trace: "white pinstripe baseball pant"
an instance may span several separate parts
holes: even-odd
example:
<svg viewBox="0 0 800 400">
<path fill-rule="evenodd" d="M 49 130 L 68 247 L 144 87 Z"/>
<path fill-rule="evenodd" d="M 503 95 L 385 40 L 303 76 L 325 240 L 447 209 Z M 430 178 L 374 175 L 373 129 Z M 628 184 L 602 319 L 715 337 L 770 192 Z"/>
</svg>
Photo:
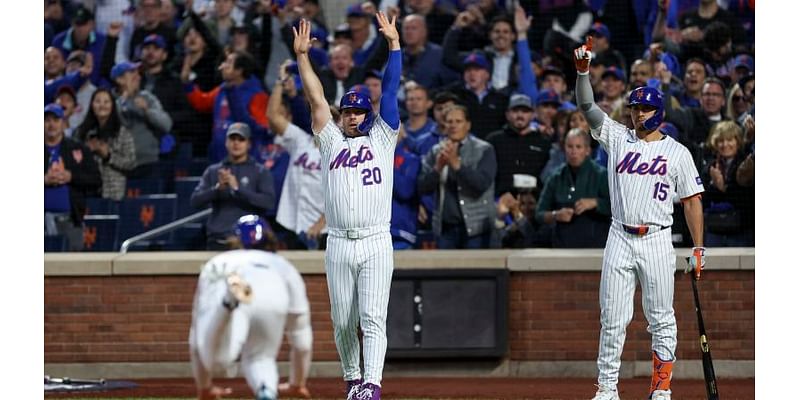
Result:
<svg viewBox="0 0 800 400">
<path fill-rule="evenodd" d="M 652 337 L 652 350 L 656 352 L 662 360 L 675 360 L 675 353 L 677 342 L 677 330 L 673 307 L 675 261 L 675 252 L 671 242 L 671 229 L 667 228 L 641 237 L 624 232 L 616 220 L 610 230 L 604 253 L 600 289 L 601 327 L 597 365 L 599 371 L 598 384 L 615 389 L 618 382 L 621 357 L 626 334 L 626 329 L 633 316 L 633 301 L 637 278 L 642 288 L 642 305 L 648 324 L 648 331 Z"/>
<path fill-rule="evenodd" d="M 393 267 L 393 254 L 391 234 L 387 231 L 368 236 L 361 239 L 350 239 L 329 235 L 325 259 L 325 264 L 336 347 L 340 357 L 345 380 L 353 380 L 361 377 L 359 363 L 361 351 L 357 333 L 357 328 L 359 321 L 363 335 L 364 357 L 364 381 L 380 385 L 387 345 L 386 330 L 386 321 Z"/>
</svg>

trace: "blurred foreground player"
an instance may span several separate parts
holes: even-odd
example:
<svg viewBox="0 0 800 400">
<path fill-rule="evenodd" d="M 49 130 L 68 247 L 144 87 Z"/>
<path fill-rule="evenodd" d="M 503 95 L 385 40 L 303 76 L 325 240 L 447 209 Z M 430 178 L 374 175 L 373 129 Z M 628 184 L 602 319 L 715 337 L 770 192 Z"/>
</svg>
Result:
<svg viewBox="0 0 800 400">
<path fill-rule="evenodd" d="M 256 215 L 245 215 L 238 220 L 235 231 L 238 239 L 233 244 L 245 249 L 226 251 L 214 257 L 205 264 L 200 274 L 196 291 L 189 339 L 192 370 L 200 400 L 215 399 L 231 393 L 231 389 L 212 386 L 212 376 L 224 374 L 232 378 L 240 364 L 245 378 L 257 400 L 275 400 L 278 396 L 310 398 L 310 394 L 305 385 L 311 362 L 312 340 L 309 305 L 303 280 L 297 271 L 286 259 L 271 252 L 257 250 L 267 246 L 272 234 L 268 224 Z M 278 371 L 276 361 L 285 328 L 290 347 L 290 374 L 288 384 L 278 385 Z"/>
</svg>

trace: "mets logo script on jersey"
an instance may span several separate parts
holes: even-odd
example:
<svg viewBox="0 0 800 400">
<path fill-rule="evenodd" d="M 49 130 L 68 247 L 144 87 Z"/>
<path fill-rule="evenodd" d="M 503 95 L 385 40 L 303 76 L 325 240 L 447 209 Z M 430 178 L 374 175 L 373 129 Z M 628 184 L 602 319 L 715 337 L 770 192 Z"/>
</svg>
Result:
<svg viewBox="0 0 800 400">
<path fill-rule="evenodd" d="M 667 159 L 660 155 L 657 156 L 650 161 L 651 162 L 645 161 L 640 162 L 641 154 L 642 153 L 630 151 L 625 156 L 616 166 L 616 173 L 621 174 L 656 175 L 666 176 L 667 172 Z"/>
<path fill-rule="evenodd" d="M 297 166 L 304 168 L 303 169 L 311 171 L 316 170 L 321 170 L 320 162 L 311 161 L 308 152 L 304 152 L 292 165 Z"/>
<path fill-rule="evenodd" d="M 373 160 L 373 155 L 368 146 L 362 144 L 356 155 L 351 155 L 350 150 L 346 148 L 342 149 L 338 155 L 330 162 L 329 169 L 332 170 L 337 169 L 341 167 L 346 168 L 355 168 L 359 165 L 368 161 Z"/>
</svg>

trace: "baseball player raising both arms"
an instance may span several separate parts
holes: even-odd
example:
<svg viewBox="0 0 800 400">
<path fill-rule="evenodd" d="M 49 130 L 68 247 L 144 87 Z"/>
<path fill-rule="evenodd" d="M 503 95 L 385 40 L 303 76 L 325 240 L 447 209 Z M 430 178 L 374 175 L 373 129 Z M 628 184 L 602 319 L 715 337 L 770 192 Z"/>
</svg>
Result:
<svg viewBox="0 0 800 400">
<path fill-rule="evenodd" d="M 319 79 L 313 71 L 308 52 L 311 43 L 309 22 L 303 19 L 294 33 L 294 45 L 299 71 L 311 108 L 313 132 L 320 145 L 325 202 L 324 213 L 329 227 L 325 263 L 335 340 L 347 386 L 348 397 L 361 400 L 380 399 L 382 372 L 387 344 L 386 319 L 393 267 L 393 253 L 390 229 L 394 151 L 400 122 L 397 102 L 402 60 L 399 38 L 394 16 L 390 22 L 384 13 L 378 12 L 377 19 L 380 30 L 389 43 L 390 52 L 383 76 L 379 115 L 374 115 L 369 96 L 351 90 L 342 96 L 340 103 L 342 128 L 334 123 Z M 359 365 L 360 349 L 357 328 L 359 322 L 363 333 L 364 369 L 363 380 Z"/>
<path fill-rule="evenodd" d="M 212 258 L 203 267 L 199 277 L 194 302 L 189 340 L 192 369 L 200 400 L 217 399 L 232 391 L 211 385 L 213 375 L 226 374 L 230 377 L 235 374 L 237 362 L 241 365 L 244 377 L 258 400 L 274 400 L 280 396 L 311 398 L 305 384 L 311 363 L 312 335 L 309 305 L 303 280 L 300 274 L 286 259 L 273 253 L 256 249 L 265 247 L 270 230 L 268 224 L 256 215 L 245 215 L 238 220 L 235 231 L 239 241 L 246 250 L 227 251 Z M 291 348 L 290 359 L 291 363 L 289 383 L 279 385 L 276 358 L 280 349 L 284 328 Z"/>
<path fill-rule="evenodd" d="M 702 206 L 700 196 L 704 189 L 689 150 L 657 129 L 665 117 L 662 95 L 656 88 L 638 87 L 632 91 L 629 100 L 634 131 L 608 117 L 594 102 L 588 68 L 592 57 L 592 38 L 574 51 L 577 72 L 576 97 L 578 105 L 591 126 L 591 134 L 608 153 L 608 176 L 612 213 L 612 221 L 604 253 L 600 287 L 601 326 L 598 360 L 598 389 L 593 400 L 618 400 L 617 384 L 626 329 L 633 316 L 633 301 L 637 277 L 642 289 L 642 304 L 652 337 L 653 369 L 649 400 L 671 400 L 670 385 L 677 341 L 677 332 L 673 306 L 674 276 L 676 257 L 671 241 L 672 199 L 675 194 L 681 198 L 694 246 L 689 268 L 699 277 L 704 261 Z"/>
</svg>

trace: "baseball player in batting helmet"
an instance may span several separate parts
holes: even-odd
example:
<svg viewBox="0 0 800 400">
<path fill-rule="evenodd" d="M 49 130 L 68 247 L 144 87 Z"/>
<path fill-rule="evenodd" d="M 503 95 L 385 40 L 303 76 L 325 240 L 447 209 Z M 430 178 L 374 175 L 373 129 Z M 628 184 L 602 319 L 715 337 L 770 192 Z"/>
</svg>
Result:
<svg viewBox="0 0 800 400">
<path fill-rule="evenodd" d="M 270 228 L 268 223 L 260 217 L 256 215 L 244 215 L 237 222 L 234 231 L 244 249 L 261 248 L 267 241 Z"/>
<path fill-rule="evenodd" d="M 257 248 L 270 242 L 271 231 L 267 222 L 257 215 L 245 215 L 238 220 L 234 231 L 245 248 L 223 252 L 210 259 L 203 267 L 199 277 L 194 299 L 189 337 L 191 365 L 199 399 L 216 399 L 231 393 L 230 389 L 214 385 L 214 377 L 234 374 L 239 367 L 257 400 L 274 400 L 280 397 L 311 398 L 306 382 L 312 359 L 313 333 L 310 320 L 310 308 L 302 276 L 289 261 L 273 252 L 263 251 Z M 285 334 L 290 346 L 290 369 L 288 382 L 280 384 L 276 360 Z"/>
<path fill-rule="evenodd" d="M 366 116 L 363 122 L 358 125 L 357 130 L 362 134 L 367 134 L 372 126 L 374 119 L 373 110 L 368 91 L 351 90 L 344 94 L 341 99 L 339 107 L 341 112 L 343 112 L 347 109 L 354 109 L 363 110 L 366 112 Z"/>
<path fill-rule="evenodd" d="M 657 89 L 645 86 L 634 89 L 630 94 L 628 103 L 630 107 L 639 106 L 653 107 L 657 110 L 654 115 L 642 123 L 642 128 L 645 130 L 654 130 L 658 128 L 663 121 L 664 117 L 663 94 Z"/>
<path fill-rule="evenodd" d="M 672 400 L 671 382 L 673 367 L 676 359 L 677 325 L 673 306 L 676 262 L 675 251 L 672 244 L 673 199 L 680 198 L 684 217 L 693 241 L 692 255 L 686 273 L 693 272 L 697 280 L 705 263 L 705 252 L 703 232 L 703 207 L 701 196 L 705 189 L 689 149 L 659 128 L 664 118 L 663 94 L 652 87 L 636 87 L 629 96 L 630 115 L 634 130 L 612 119 L 595 104 L 590 75 L 593 39 L 590 35 L 585 44 L 574 50 L 576 73 L 576 102 L 590 126 L 592 135 L 608 154 L 608 184 L 611 204 L 612 224 L 608 234 L 602 265 L 599 294 L 601 327 L 597 362 L 598 372 L 597 391 L 593 400 L 619 400 L 618 385 L 626 328 L 632 319 L 634 295 L 637 284 L 641 286 L 643 310 L 649 325 L 653 365 L 648 400 Z"/>
</svg>

